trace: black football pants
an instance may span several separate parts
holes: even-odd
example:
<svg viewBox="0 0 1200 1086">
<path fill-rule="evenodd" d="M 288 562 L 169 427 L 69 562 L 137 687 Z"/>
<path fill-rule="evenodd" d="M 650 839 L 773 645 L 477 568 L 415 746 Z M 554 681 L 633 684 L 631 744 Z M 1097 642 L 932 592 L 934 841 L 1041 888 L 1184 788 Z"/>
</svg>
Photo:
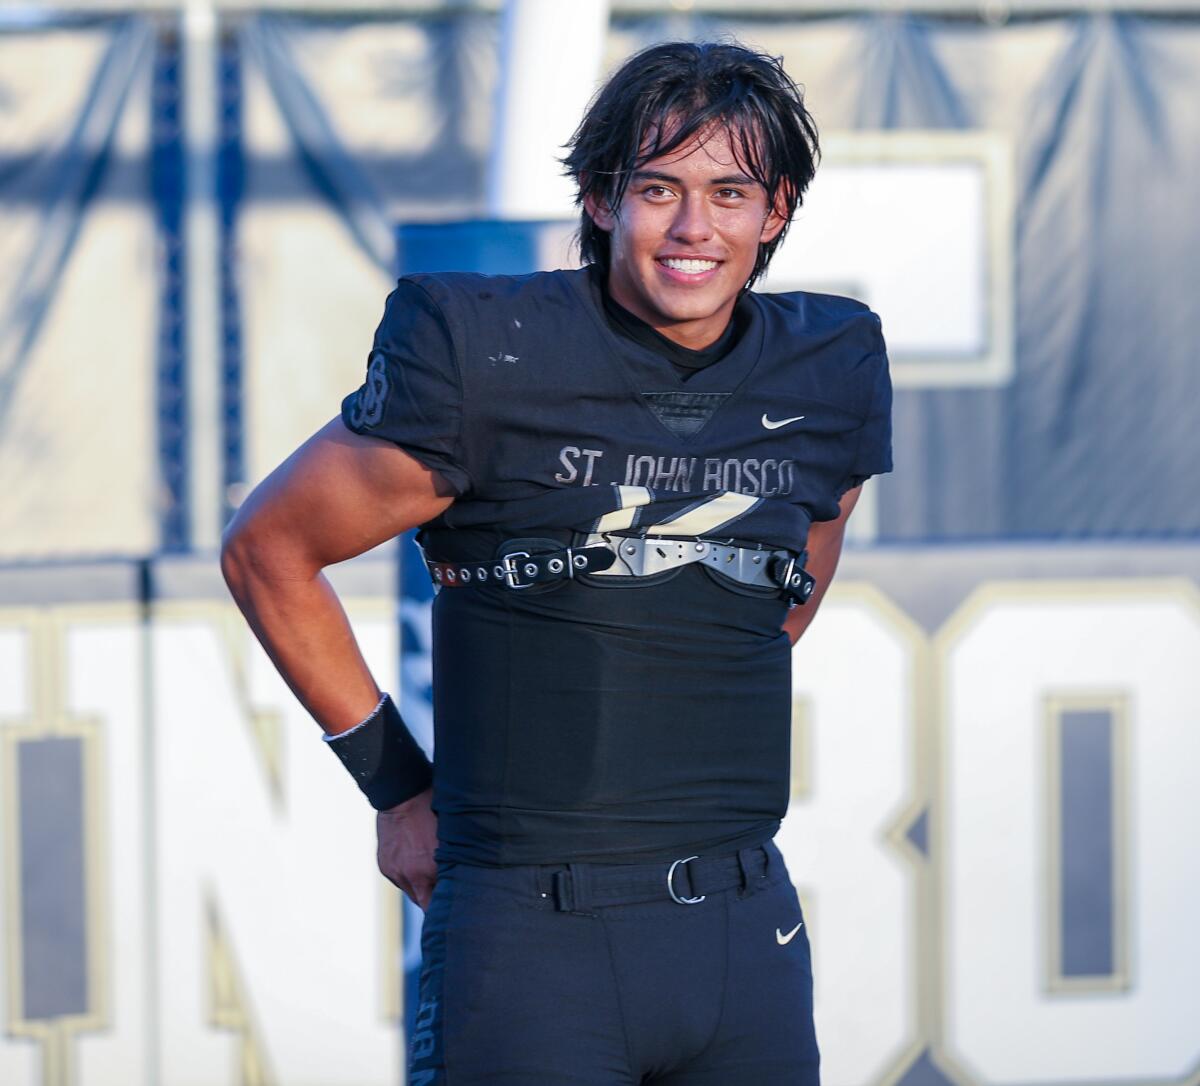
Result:
<svg viewBox="0 0 1200 1086">
<path fill-rule="evenodd" d="M 629 904 L 595 904 L 575 890 L 567 902 L 554 888 L 553 868 L 535 866 L 492 868 L 444 863 L 424 921 L 419 1006 L 410 1043 L 409 1086 L 751 1086 L 818 1086 L 818 1055 L 813 1025 L 811 954 L 800 905 L 778 849 L 772 843 L 740 853 L 741 885 L 708 895 L 698 904 L 680 904 L 668 897 L 664 863 L 662 900 Z"/>
</svg>

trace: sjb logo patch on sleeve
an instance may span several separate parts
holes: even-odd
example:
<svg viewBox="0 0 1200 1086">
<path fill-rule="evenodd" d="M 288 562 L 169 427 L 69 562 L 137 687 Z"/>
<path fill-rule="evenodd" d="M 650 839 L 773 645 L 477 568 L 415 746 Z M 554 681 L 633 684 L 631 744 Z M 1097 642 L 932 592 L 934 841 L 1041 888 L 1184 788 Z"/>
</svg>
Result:
<svg viewBox="0 0 1200 1086">
<path fill-rule="evenodd" d="M 351 413 L 351 422 L 356 427 L 372 427 L 378 424 L 383 416 L 384 408 L 390 388 L 386 370 L 386 361 L 382 352 L 376 351 L 370 359 L 365 382 L 359 391 Z"/>
</svg>

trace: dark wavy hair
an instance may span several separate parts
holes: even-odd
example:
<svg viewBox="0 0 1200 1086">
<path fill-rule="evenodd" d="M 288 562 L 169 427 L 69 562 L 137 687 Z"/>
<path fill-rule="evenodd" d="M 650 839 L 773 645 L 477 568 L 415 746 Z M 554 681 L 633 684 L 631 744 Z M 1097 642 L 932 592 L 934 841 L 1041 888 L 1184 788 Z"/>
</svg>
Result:
<svg viewBox="0 0 1200 1086">
<path fill-rule="evenodd" d="M 762 244 L 748 285 L 753 285 L 766 269 L 814 175 L 820 152 L 816 125 L 804 105 L 802 91 L 784 71 L 781 58 L 758 53 L 736 43 L 667 42 L 650 47 L 629 58 L 600 89 L 568 144 L 563 166 L 578 186 L 576 201 L 582 212 L 578 235 L 581 260 L 609 271 L 610 239 L 587 212 L 583 199 L 590 195 L 613 210 L 618 210 L 634 172 L 651 160 L 685 146 L 715 123 L 724 126 L 741 167 L 765 188 L 770 207 L 781 197 L 787 213 L 784 229 L 774 240 Z"/>
</svg>

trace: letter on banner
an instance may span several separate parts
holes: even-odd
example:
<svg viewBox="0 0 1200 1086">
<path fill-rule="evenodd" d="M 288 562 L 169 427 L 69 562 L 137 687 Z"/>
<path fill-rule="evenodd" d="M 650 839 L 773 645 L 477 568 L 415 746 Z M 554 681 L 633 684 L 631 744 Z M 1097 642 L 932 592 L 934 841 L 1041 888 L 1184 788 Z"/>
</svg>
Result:
<svg viewBox="0 0 1200 1086">
<path fill-rule="evenodd" d="M 1194 1072 L 1200 1058 L 1196 988 L 1200 959 L 1195 900 L 1200 870 L 1194 827 L 1200 824 L 1200 796 L 1195 777 L 1200 751 L 1200 609 L 1195 588 L 1182 582 L 1076 583 L 982 588 L 952 619 L 938 639 L 945 704 L 942 823 L 945 990 L 945 1055 L 980 1083 L 1033 1084 L 1060 1079 L 1169 1082 Z"/>
<path fill-rule="evenodd" d="M 899 841 L 912 810 L 915 749 L 915 681 L 924 635 L 881 596 L 863 586 L 839 586 L 832 588 L 818 620 L 794 650 L 793 691 L 804 726 L 798 730 L 795 762 L 809 761 L 807 776 L 777 838 L 804 906 L 814 954 L 826 967 L 814 969 L 817 1034 L 821 1045 L 823 1077 L 834 1083 L 865 1083 L 879 1080 L 910 1052 L 918 1031 L 916 967 L 917 871 Z"/>
<path fill-rule="evenodd" d="M 138 620 L 131 607 L 75 605 L 0 613 L 0 793 L 6 806 L 0 822 L 0 913 L 7 914 L 0 946 L 0 1015 L 6 1036 L 0 1040 L 0 1081 L 18 1083 L 126 1082 L 134 1086 L 146 1080 L 144 1038 L 149 1027 L 144 981 L 146 957 L 143 862 L 141 659 Z"/>
<path fill-rule="evenodd" d="M 246 1073 L 291 1086 L 328 1086 L 333 1083 L 389 1084 L 398 1081 L 402 1054 L 400 1024 L 384 1019 L 389 1001 L 381 991 L 382 947 L 388 945 L 375 860 L 373 811 L 320 739 L 320 729 L 297 704 L 231 608 L 208 606 L 158 620 L 154 640 L 157 733 L 157 885 L 162 931 L 159 959 L 164 1080 L 174 1086 L 236 1086 Z M 355 622 L 361 646 L 382 684 L 395 673 L 394 618 L 382 608 L 374 619 Z M 277 714 L 276 728 L 263 724 L 265 707 Z"/>
</svg>

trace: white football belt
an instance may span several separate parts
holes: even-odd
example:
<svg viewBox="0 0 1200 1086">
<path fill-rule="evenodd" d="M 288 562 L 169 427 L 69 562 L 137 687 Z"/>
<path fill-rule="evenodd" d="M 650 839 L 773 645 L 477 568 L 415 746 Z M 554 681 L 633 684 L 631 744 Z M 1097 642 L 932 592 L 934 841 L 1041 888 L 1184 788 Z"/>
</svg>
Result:
<svg viewBox="0 0 1200 1086">
<path fill-rule="evenodd" d="M 516 590 L 587 574 L 591 576 L 637 578 L 651 577 L 698 562 L 737 583 L 774 588 L 796 603 L 805 603 L 815 587 L 815 580 L 802 568 L 806 554 L 698 540 L 604 534 L 600 543 L 594 535 L 584 547 L 569 547 L 537 554 L 514 550 L 488 562 L 426 562 L 436 587 L 494 585 Z"/>
</svg>

